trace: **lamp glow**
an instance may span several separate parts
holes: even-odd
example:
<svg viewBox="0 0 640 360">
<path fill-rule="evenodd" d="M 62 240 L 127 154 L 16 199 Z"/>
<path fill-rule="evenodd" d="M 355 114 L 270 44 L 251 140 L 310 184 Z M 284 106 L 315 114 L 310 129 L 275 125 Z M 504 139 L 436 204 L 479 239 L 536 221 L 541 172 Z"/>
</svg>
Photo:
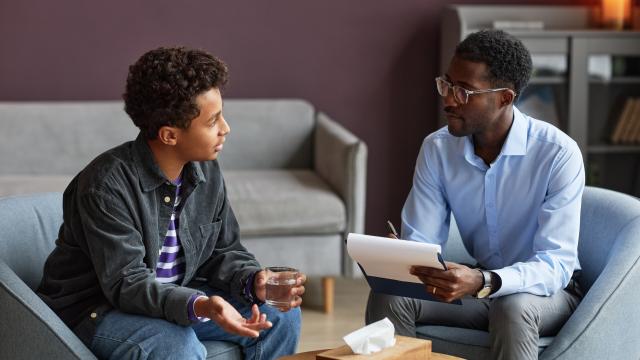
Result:
<svg viewBox="0 0 640 360">
<path fill-rule="evenodd" d="M 622 30 L 630 23 L 631 17 L 631 0 L 602 0 L 602 23 L 604 27 L 618 30 Z"/>
</svg>

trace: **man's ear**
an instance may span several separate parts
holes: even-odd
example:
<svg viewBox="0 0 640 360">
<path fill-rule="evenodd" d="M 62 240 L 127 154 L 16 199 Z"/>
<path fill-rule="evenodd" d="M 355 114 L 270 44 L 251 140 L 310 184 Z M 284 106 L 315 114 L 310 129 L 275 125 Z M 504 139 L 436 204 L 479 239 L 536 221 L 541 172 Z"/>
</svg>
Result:
<svg viewBox="0 0 640 360">
<path fill-rule="evenodd" d="M 516 95 L 514 91 L 510 89 L 506 90 L 501 92 L 500 100 L 500 103 L 501 107 L 507 106 L 513 104 L 515 100 Z"/>
<path fill-rule="evenodd" d="M 175 146 L 177 142 L 178 134 L 178 129 L 174 127 L 166 126 L 162 126 L 158 131 L 158 140 L 164 144 L 166 145 Z"/>
</svg>

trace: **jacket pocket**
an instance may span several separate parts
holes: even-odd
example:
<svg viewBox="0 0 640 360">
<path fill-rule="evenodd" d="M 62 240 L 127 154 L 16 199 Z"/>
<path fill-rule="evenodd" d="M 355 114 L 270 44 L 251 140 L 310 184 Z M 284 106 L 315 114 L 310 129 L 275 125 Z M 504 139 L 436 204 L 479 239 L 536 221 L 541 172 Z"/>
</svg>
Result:
<svg viewBox="0 0 640 360">
<path fill-rule="evenodd" d="M 218 220 L 212 223 L 200 225 L 200 233 L 202 237 L 205 241 L 209 241 L 213 239 L 215 241 L 220 231 L 222 224 L 222 220 L 218 219 Z"/>
</svg>

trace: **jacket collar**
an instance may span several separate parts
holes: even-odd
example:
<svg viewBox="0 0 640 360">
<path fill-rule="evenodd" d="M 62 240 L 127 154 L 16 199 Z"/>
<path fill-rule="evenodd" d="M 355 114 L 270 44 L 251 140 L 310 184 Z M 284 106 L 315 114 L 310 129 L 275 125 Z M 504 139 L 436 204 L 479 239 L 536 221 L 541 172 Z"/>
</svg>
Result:
<svg viewBox="0 0 640 360">
<path fill-rule="evenodd" d="M 143 191 L 147 192 L 155 189 L 164 183 L 168 181 L 156 162 L 152 152 L 143 133 L 144 132 L 140 132 L 134 142 L 132 154 L 134 165 L 137 171 L 141 187 Z M 189 162 L 184 166 L 182 178 L 183 183 L 188 182 L 192 184 L 197 184 L 206 181 L 203 172 L 199 163 L 193 162 Z"/>
</svg>

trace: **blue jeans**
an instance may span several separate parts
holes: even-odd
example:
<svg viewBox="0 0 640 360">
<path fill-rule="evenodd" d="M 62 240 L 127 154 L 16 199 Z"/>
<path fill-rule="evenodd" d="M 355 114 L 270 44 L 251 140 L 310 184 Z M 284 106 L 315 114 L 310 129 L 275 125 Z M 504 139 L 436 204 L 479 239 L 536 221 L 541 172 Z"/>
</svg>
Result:
<svg viewBox="0 0 640 360">
<path fill-rule="evenodd" d="M 213 321 L 198 323 L 191 326 L 181 326 L 162 319 L 124 313 L 118 310 L 109 311 L 100 322 L 91 344 L 91 350 L 98 358 L 105 359 L 205 359 L 207 354 L 204 346 L 201 341 L 213 340 L 233 342 L 242 348 L 246 360 L 274 359 L 295 353 L 299 338 L 301 319 L 301 313 L 298 307 L 285 313 L 264 304 L 259 308 L 273 324 L 272 328 L 261 331 L 258 338 L 244 337 L 227 333 Z M 223 292 L 206 287 L 199 288 L 209 296 L 218 294 L 231 304 L 246 318 L 251 316 L 251 307 L 240 303 Z"/>
</svg>

